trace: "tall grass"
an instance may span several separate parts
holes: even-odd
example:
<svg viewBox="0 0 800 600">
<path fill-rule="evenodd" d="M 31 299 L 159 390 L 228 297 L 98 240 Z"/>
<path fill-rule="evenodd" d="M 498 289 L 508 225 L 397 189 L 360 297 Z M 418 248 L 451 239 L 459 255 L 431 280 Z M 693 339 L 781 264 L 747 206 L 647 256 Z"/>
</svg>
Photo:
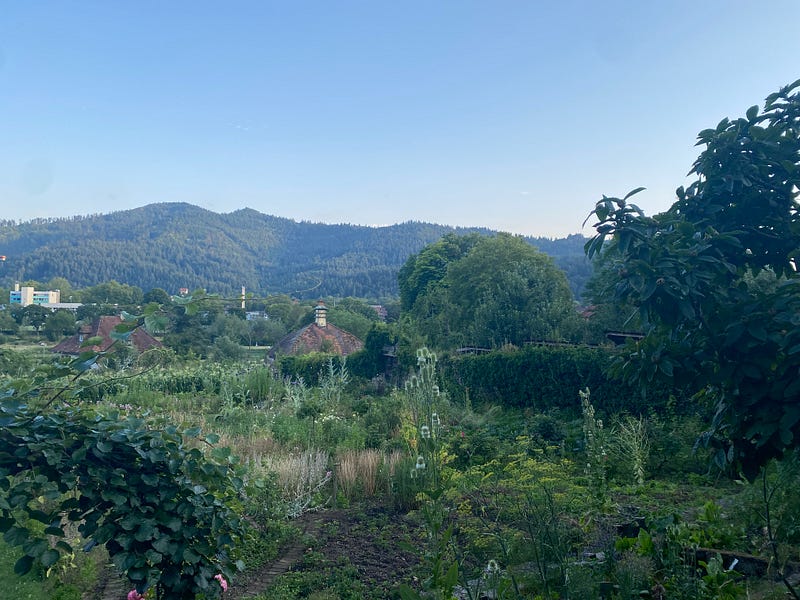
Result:
<svg viewBox="0 0 800 600">
<path fill-rule="evenodd" d="M 367 449 L 363 450 L 344 450 L 338 456 L 338 464 L 336 472 L 337 480 L 343 494 L 348 500 L 354 500 L 357 496 L 370 497 L 389 491 L 391 478 L 394 474 L 395 467 L 403 457 L 402 452 L 396 451 L 386 455 L 375 449 Z"/>
<path fill-rule="evenodd" d="M 328 469 L 329 455 L 326 450 L 311 449 L 292 454 L 265 454 L 253 458 L 248 464 L 252 472 L 268 472 L 277 474 L 277 484 L 280 490 L 282 499 L 287 503 L 287 515 L 292 518 L 296 517 L 322 502 L 323 489 L 330 480 L 332 475 Z"/>
</svg>

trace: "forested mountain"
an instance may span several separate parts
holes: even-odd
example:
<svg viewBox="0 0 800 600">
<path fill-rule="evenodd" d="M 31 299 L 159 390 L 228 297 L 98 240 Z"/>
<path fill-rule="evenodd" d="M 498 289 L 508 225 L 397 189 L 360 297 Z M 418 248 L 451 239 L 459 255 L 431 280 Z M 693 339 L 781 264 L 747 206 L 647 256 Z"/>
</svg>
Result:
<svg viewBox="0 0 800 600">
<path fill-rule="evenodd" d="M 409 256 L 449 232 L 493 234 L 489 229 L 469 229 L 417 222 L 378 227 L 302 222 L 266 215 L 248 208 L 222 215 L 186 203 L 163 203 L 107 214 L 54 219 L 40 219 L 19 223 L 0 220 L 0 253 L 8 258 L 0 264 L 0 284 L 9 286 L 18 281 L 32 280 L 46 282 L 55 277 L 64 277 L 76 288 L 113 280 L 146 289 L 161 288 L 175 294 L 182 287 L 192 289 L 203 288 L 213 293 L 236 294 L 243 284 L 250 291 L 263 294 L 286 293 L 299 297 L 330 296 L 384 297 L 397 295 L 397 272 Z M 564 239 L 528 238 L 542 251 L 551 255 L 566 272 L 574 292 L 581 289 L 591 270 L 583 255 L 583 236 L 574 235 Z"/>
</svg>

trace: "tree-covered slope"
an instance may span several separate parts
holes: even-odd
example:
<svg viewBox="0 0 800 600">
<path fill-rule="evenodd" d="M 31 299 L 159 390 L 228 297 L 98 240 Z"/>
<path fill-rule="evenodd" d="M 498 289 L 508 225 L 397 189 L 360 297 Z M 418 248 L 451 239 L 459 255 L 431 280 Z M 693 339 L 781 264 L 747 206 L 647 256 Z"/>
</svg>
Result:
<svg viewBox="0 0 800 600">
<path fill-rule="evenodd" d="M 77 288 L 114 280 L 147 289 L 158 287 L 174 293 L 182 287 L 226 294 L 236 293 L 242 285 L 257 293 L 287 293 L 302 297 L 323 295 L 377 297 L 397 294 L 397 271 L 409 256 L 447 233 L 475 231 L 488 235 L 494 233 L 486 229 L 460 229 L 441 225 L 412 222 L 377 228 L 344 224 L 332 225 L 297 221 L 266 215 L 248 208 L 222 215 L 186 203 L 162 203 L 108 214 L 56 219 L 39 219 L 22 223 L 0 222 L 0 253 L 8 257 L 0 267 L 0 282 L 8 287 L 17 281 L 32 280 L 46 282 L 55 277 L 64 277 Z M 563 240 L 528 239 L 566 267 L 574 291 L 581 288 L 589 269 L 582 255 L 583 237 L 573 235 Z"/>
</svg>

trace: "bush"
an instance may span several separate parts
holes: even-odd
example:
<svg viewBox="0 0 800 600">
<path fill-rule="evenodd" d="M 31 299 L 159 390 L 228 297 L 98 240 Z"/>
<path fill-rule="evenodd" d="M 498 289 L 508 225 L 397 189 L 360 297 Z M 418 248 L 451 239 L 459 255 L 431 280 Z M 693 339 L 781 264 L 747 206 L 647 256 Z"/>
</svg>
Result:
<svg viewBox="0 0 800 600">
<path fill-rule="evenodd" d="M 612 349 L 601 347 L 566 347 L 528 346 L 523 349 L 509 349 L 476 355 L 444 356 L 441 360 L 441 375 L 445 388 L 454 399 L 464 401 L 468 390 L 470 400 L 477 402 L 532 409 L 538 412 L 545 412 L 554 408 L 578 410 L 578 390 L 588 387 L 592 390 L 592 401 L 598 409 L 609 414 L 625 411 L 639 414 L 644 408 L 641 395 L 631 387 L 606 375 L 606 368 L 614 355 Z M 667 390 L 657 390 L 646 399 L 647 408 L 664 406 L 669 398 Z"/>
</svg>

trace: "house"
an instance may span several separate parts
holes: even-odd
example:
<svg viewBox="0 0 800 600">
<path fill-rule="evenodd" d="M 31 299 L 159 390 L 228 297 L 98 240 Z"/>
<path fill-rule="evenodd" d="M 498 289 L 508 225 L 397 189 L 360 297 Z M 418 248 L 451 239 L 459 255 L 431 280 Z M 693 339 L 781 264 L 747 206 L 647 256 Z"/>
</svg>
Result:
<svg viewBox="0 0 800 600">
<path fill-rule="evenodd" d="M 94 351 L 99 352 L 108 350 L 116 340 L 111 339 L 111 334 L 116 326 L 123 322 L 120 316 L 100 316 L 90 325 L 83 325 L 78 333 L 56 345 L 51 351 L 55 353 L 77 355 L 85 351 Z M 130 344 L 140 352 L 154 348 L 159 348 L 164 345 L 141 328 L 136 328 L 129 338 Z M 102 343 L 82 348 L 84 341 L 94 337 L 102 337 Z"/>
<path fill-rule="evenodd" d="M 354 335 L 327 322 L 327 306 L 320 300 L 315 308 L 315 322 L 287 335 L 274 345 L 269 353 L 269 358 L 274 358 L 277 354 L 290 355 L 304 354 L 314 352 L 324 352 L 338 354 L 344 356 L 363 349 L 363 342 Z"/>
</svg>

